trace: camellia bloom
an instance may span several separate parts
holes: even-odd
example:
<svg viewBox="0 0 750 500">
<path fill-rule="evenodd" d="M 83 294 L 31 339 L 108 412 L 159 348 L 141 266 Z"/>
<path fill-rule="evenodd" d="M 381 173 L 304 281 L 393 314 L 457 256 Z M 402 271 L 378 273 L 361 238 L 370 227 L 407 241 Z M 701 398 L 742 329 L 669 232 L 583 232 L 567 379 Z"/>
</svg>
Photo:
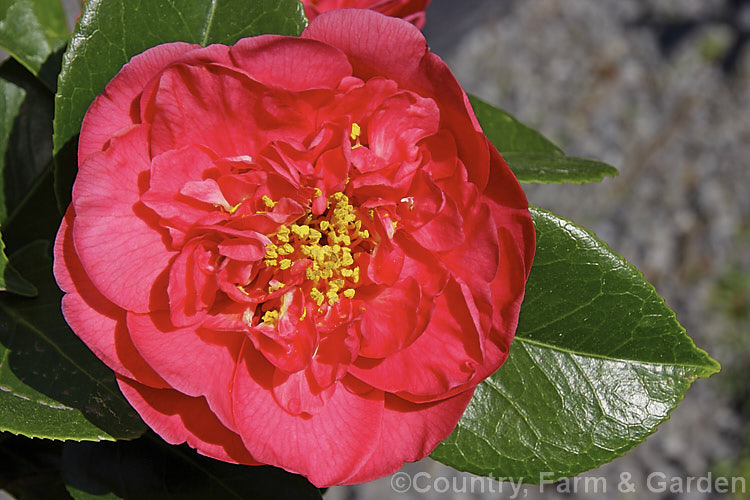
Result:
<svg viewBox="0 0 750 500">
<path fill-rule="evenodd" d="M 523 192 L 502 158 L 483 135 L 465 95 L 443 61 L 428 51 L 422 34 L 409 23 L 366 10 L 340 10 L 321 15 L 299 37 L 265 36 L 243 39 L 233 46 L 172 43 L 155 47 L 132 59 L 92 104 L 84 120 L 79 142 L 79 171 L 55 247 L 55 277 L 65 293 L 62 308 L 69 325 L 116 374 L 123 393 L 149 426 L 171 443 L 186 442 L 207 456 L 243 464 L 271 464 L 306 476 L 317 486 L 361 482 L 392 473 L 406 461 L 420 460 L 453 430 L 479 382 L 497 370 L 507 357 L 534 251 L 534 231 Z"/>
<path fill-rule="evenodd" d="M 302 0 L 305 10 L 305 15 L 311 20 L 321 13 L 336 9 L 348 8 L 369 9 L 376 11 L 389 16 L 402 18 L 410 22 L 421 29 L 425 23 L 425 10 L 430 2 L 430 0 Z"/>
</svg>

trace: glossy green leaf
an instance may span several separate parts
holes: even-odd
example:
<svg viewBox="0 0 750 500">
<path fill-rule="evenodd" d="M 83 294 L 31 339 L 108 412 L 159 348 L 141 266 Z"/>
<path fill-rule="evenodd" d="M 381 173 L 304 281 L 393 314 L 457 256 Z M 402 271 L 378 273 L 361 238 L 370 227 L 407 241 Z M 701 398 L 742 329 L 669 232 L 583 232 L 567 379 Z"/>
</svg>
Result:
<svg viewBox="0 0 750 500">
<path fill-rule="evenodd" d="M 527 183 L 583 183 L 600 181 L 606 176 L 614 176 L 618 174 L 617 169 L 603 162 L 566 156 L 561 149 L 538 132 L 524 124 L 508 113 L 489 104 L 474 96 L 469 96 L 471 104 L 483 130 L 489 139 L 502 155 L 520 182 Z"/>
<path fill-rule="evenodd" d="M 605 163 L 594 160 L 565 156 L 552 155 L 541 153 L 525 153 L 509 152 L 503 153 L 503 157 L 516 175 L 520 182 L 527 183 L 535 182 L 542 183 L 581 183 L 598 182 L 609 176 L 614 177 L 619 173 L 615 168 Z"/>
<path fill-rule="evenodd" d="M 0 231 L 7 216 L 5 197 L 4 172 L 9 139 L 22 104 L 27 93 L 20 87 L 0 78 Z M 0 234 L 0 290 L 27 296 L 33 296 L 36 292 L 35 287 L 22 278 L 18 272 L 9 264 L 5 249 L 5 245 Z"/>
<path fill-rule="evenodd" d="M 268 33 L 297 36 L 307 23 L 301 2 L 294 0 L 155 0 L 88 0 L 64 57 L 55 107 L 54 146 L 56 156 L 79 132 L 83 117 L 90 104 L 129 59 L 151 47 L 168 42 L 181 41 L 205 45 L 216 43 L 231 44 L 244 37 Z M 61 207 L 67 206 L 70 199 L 70 189 L 75 173 L 75 147 L 68 145 L 70 150 L 59 163 L 56 175 L 58 202 Z"/>
<path fill-rule="evenodd" d="M 0 0 L 0 48 L 4 49 L 36 76 L 40 77 L 50 89 L 54 89 L 59 67 L 52 55 L 65 45 L 69 34 L 66 23 L 65 14 L 60 0 Z"/>
<path fill-rule="evenodd" d="M 31 299 L 7 295 L 0 296 L 0 407 L 2 411 L 0 430 L 33 437 L 95 441 L 132 438 L 141 434 L 146 427 L 120 394 L 111 370 L 104 366 L 72 332 L 63 319 L 60 308 L 61 292 L 54 282 L 47 241 L 39 241 L 21 249 L 11 256 L 11 264 L 39 290 L 38 297 Z"/>
<path fill-rule="evenodd" d="M 24 89 L 0 77 L 0 225 L 7 218 L 7 212 L 5 200 L 5 191 L 4 174 L 8 144 L 15 123 L 23 102 L 26 96 Z"/>
<path fill-rule="evenodd" d="M 34 76 L 12 58 L 0 65 L 0 229 L 1 233 L 0 247 L 0 290 L 27 296 L 36 295 L 36 289 L 9 265 L 4 247 L 7 242 L 10 251 L 19 248 L 25 242 L 17 241 L 6 231 L 13 226 L 13 217 L 18 206 L 40 179 L 45 167 L 52 162 L 52 127 L 53 95 Z M 36 212 L 29 222 L 34 226 L 45 220 L 58 219 L 55 206 L 46 216 Z"/>
<path fill-rule="evenodd" d="M 534 483 L 576 475 L 616 458 L 644 440 L 664 421 L 696 378 L 712 376 L 721 367 L 692 342 L 671 311 L 639 272 L 587 231 L 541 209 L 532 209 L 538 240 L 536 256 L 527 287 L 516 336 L 507 362 L 480 386 L 455 431 L 431 454 L 435 459 L 461 470 Z"/>
<path fill-rule="evenodd" d="M 76 500 L 132 498 L 144 499 L 208 499 L 213 498 L 247 500 L 269 500 L 279 498 L 321 500 L 321 492 L 304 478 L 270 466 L 246 466 L 230 464 L 201 456 L 185 445 L 177 447 L 166 444 L 158 437 L 149 432 L 144 438 L 128 442 L 106 443 L 66 443 L 63 455 L 63 473 L 69 493 Z"/>
<path fill-rule="evenodd" d="M 54 97 L 51 91 L 42 84 L 28 70 L 11 58 L 0 64 L 0 86 L 15 88 L 17 93 L 24 93 L 20 102 L 14 120 L 4 113 L 0 119 L 3 129 L 0 138 L 7 136 L 7 147 L 4 147 L 0 163 L 3 172 L 1 184 L 2 190 L 0 197 L 0 223 L 5 223 L 5 216 L 11 216 L 15 209 L 27 195 L 52 160 L 52 122 L 54 107 Z M 11 241 L 5 240 L 11 246 Z"/>
</svg>

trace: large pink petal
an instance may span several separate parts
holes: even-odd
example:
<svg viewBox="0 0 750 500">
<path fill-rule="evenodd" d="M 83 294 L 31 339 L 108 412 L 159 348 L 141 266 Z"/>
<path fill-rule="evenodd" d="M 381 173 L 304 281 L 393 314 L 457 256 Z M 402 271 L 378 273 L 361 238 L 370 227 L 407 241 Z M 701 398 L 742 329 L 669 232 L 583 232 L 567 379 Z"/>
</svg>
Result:
<svg viewBox="0 0 750 500">
<path fill-rule="evenodd" d="M 239 436 L 223 426 L 208 406 L 203 398 L 193 398 L 171 389 L 155 389 L 138 383 L 127 378 L 118 376 L 118 383 L 124 395 L 150 428 L 171 444 L 180 444 L 186 442 L 201 454 L 227 462 L 251 465 L 262 465 L 250 455 Z"/>
<path fill-rule="evenodd" d="M 408 347 L 381 360 L 374 360 L 360 357 L 348 372 L 373 387 L 416 401 L 429 401 L 446 397 L 467 387 L 476 379 L 476 374 L 484 360 L 480 335 L 476 330 L 474 320 L 459 286 L 455 281 L 450 281 L 445 290 L 435 301 L 435 308 L 431 321 L 423 333 Z"/>
<path fill-rule="evenodd" d="M 93 102 L 83 120 L 78 146 L 78 160 L 80 165 L 89 154 L 103 150 L 110 138 L 119 130 L 130 125 L 140 122 L 138 107 L 138 95 L 150 79 L 179 56 L 200 46 L 179 42 L 174 42 L 153 47 L 140 54 L 133 57 L 108 84 L 103 92 Z"/>
<path fill-rule="evenodd" d="M 142 358 L 133 345 L 125 324 L 125 311 L 113 304 L 98 292 L 85 273 L 73 246 L 71 225 L 75 216 L 70 206 L 59 229 L 54 248 L 54 273 L 59 286 L 66 292 L 62 300 L 62 310 L 67 322 L 79 338 L 109 367 L 119 374 L 138 380 L 155 387 L 167 387 L 165 383 Z"/>
<path fill-rule="evenodd" d="M 235 418 L 246 447 L 257 460 L 305 475 L 315 486 L 322 487 L 339 484 L 368 461 L 382 436 L 380 432 L 383 409 L 383 392 L 371 391 L 366 394 L 356 394 L 348 389 L 346 383 L 339 382 L 332 397 L 316 415 L 305 418 L 288 413 L 277 404 L 272 393 L 273 383 L 273 367 L 249 344 L 238 366 L 233 393 Z"/>
<path fill-rule="evenodd" d="M 185 395 L 193 397 L 205 396 L 211 409 L 228 428 L 234 429 L 231 405 L 231 388 L 236 360 L 244 338 L 244 334 L 233 332 L 217 332 L 201 329 L 196 331 L 195 327 L 177 328 L 170 324 L 169 315 L 165 312 L 148 314 L 128 314 L 127 325 L 136 348 L 153 369 L 172 387 Z"/>
<path fill-rule="evenodd" d="M 136 125 L 122 135 L 114 137 L 106 151 L 90 155 L 80 168 L 73 190 L 73 204 L 76 216 L 73 228 L 73 239 L 76 251 L 87 274 L 99 291 L 108 299 L 124 309 L 136 312 L 146 312 L 153 306 L 163 306 L 151 303 L 157 298 L 162 301 L 161 293 L 166 286 L 166 268 L 174 253 L 167 247 L 164 236 L 157 226 L 157 217 L 138 201 L 149 169 L 148 142 L 148 125 Z"/>
<path fill-rule="evenodd" d="M 449 436 L 454 429 L 472 397 L 475 390 L 470 389 L 450 398 L 433 403 L 416 404 L 402 399 L 391 394 L 386 394 L 381 433 L 389 438 L 379 440 L 378 447 L 369 460 L 352 476 L 345 480 L 342 484 L 352 484 L 374 480 L 394 472 L 400 468 L 404 462 L 411 462 L 420 460 L 432 452 L 437 445 Z M 392 458 L 398 456 L 398 461 Z"/>
<path fill-rule="evenodd" d="M 335 88 L 343 78 L 351 75 L 351 66 L 343 53 L 335 48 L 317 41 L 274 35 L 266 35 L 242 39 L 230 49 L 230 54 L 236 65 L 257 81 L 291 91 L 299 91 L 317 88 Z"/>
</svg>

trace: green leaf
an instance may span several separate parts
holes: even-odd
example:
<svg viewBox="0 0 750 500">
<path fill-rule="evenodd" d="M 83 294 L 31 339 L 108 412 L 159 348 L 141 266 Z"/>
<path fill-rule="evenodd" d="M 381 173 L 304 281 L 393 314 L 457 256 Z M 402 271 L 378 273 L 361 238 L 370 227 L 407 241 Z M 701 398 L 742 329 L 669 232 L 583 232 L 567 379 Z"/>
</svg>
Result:
<svg viewBox="0 0 750 500">
<path fill-rule="evenodd" d="M 302 4 L 295 0 L 223 0 L 88 0 L 64 57 L 55 108 L 55 122 L 54 149 L 56 155 L 79 133 L 83 117 L 90 104 L 129 59 L 151 47 L 168 42 L 181 41 L 205 45 L 214 43 L 231 44 L 245 37 L 269 33 L 297 36 L 307 24 Z M 68 153 L 65 164 L 59 165 L 56 173 L 58 201 L 61 207 L 67 206 L 70 199 L 70 189 L 75 173 L 75 162 Z"/>
<path fill-rule="evenodd" d="M 69 34 L 62 5 L 59 0 L 0 0 L 0 47 L 4 49 L 36 76 L 40 77 L 50 89 L 54 90 L 59 66 L 52 55 L 64 46 Z"/>
<path fill-rule="evenodd" d="M 201 456 L 187 446 L 171 446 L 149 432 L 144 438 L 128 442 L 106 443 L 66 443 L 63 454 L 63 473 L 69 493 L 77 500 L 130 498 L 149 499 L 181 499 L 232 498 L 253 500 L 282 498 L 320 500 L 321 492 L 304 478 L 270 466 L 246 466 L 230 464 Z"/>
<path fill-rule="evenodd" d="M 619 173 L 615 168 L 605 163 L 594 160 L 574 157 L 551 155 L 543 153 L 525 153 L 509 152 L 503 153 L 503 157 L 516 175 L 519 181 L 525 183 L 539 182 L 560 184 L 565 182 L 572 183 L 581 183 L 598 182 L 607 176 L 615 176 Z"/>
<path fill-rule="evenodd" d="M 9 139 L 22 104 L 26 96 L 24 89 L 0 77 L 0 225 L 6 219 L 7 215 L 5 196 L 4 172 Z"/>
<path fill-rule="evenodd" d="M 5 252 L 5 244 L 0 235 L 0 291 L 4 291 L 28 297 L 32 297 L 38 294 L 36 287 L 24 279 L 10 264 Z"/>
<path fill-rule="evenodd" d="M 6 241 L 11 252 L 24 244 L 7 231 L 14 226 L 13 219 L 17 208 L 35 185 L 39 183 L 45 167 L 52 162 L 52 127 L 53 95 L 41 83 L 15 60 L 9 59 L 0 66 L 0 221 L 2 233 L 0 242 L 0 290 L 33 297 L 36 293 L 35 288 L 10 266 L 4 248 Z M 46 221 L 60 222 L 55 205 L 49 212 L 33 211 L 27 223 L 31 225 L 25 231 Z"/>
<path fill-rule="evenodd" d="M 433 458 L 461 470 L 533 483 L 576 475 L 620 456 L 649 436 L 683 397 L 690 384 L 698 377 L 709 377 L 721 367 L 693 343 L 670 310 L 643 276 L 592 234 L 546 211 L 532 209 L 538 239 L 536 256 L 528 283 L 516 335 L 509 358 L 499 371 L 477 387 L 476 393 L 455 431 L 432 453 Z"/>
<path fill-rule="evenodd" d="M 538 132 L 524 124 L 508 113 L 489 104 L 474 96 L 468 96 L 474 111 L 487 137 L 502 155 L 520 182 L 525 183 L 581 183 L 601 181 L 605 176 L 614 176 L 618 174 L 617 169 L 603 162 L 565 156 L 561 149 Z"/>
<path fill-rule="evenodd" d="M 0 296 L 0 407 L 2 411 L 0 430 L 32 437 L 80 440 L 102 440 L 125 439 L 136 437 L 144 431 L 145 426 L 120 393 L 110 369 L 103 365 L 73 333 L 63 319 L 60 308 L 61 293 L 52 276 L 52 264 L 46 241 L 39 241 L 17 251 L 10 259 L 11 264 L 39 290 L 39 296 L 34 299 L 6 295 Z"/>
<path fill-rule="evenodd" d="M 2 121 L 7 121 L 8 144 L 1 161 L 5 161 L 2 186 L 3 191 L 0 197 L 0 213 L 10 216 L 52 161 L 52 122 L 54 107 L 54 96 L 44 85 L 16 61 L 11 58 L 0 65 L 0 82 L 23 91 L 24 95 L 14 121 L 10 121 L 4 117 Z M 50 215 L 57 217 L 53 211 Z M 4 215 L 0 220 L 4 223 Z M 11 242 L 6 240 L 11 247 Z"/>
<path fill-rule="evenodd" d="M 0 229 L 7 216 L 5 198 L 4 171 L 9 139 L 22 104 L 26 96 L 24 89 L 0 78 Z M 18 272 L 9 264 L 5 251 L 5 245 L 0 234 L 0 290 L 27 296 L 32 296 L 36 294 L 35 287 L 22 278 Z"/>
</svg>

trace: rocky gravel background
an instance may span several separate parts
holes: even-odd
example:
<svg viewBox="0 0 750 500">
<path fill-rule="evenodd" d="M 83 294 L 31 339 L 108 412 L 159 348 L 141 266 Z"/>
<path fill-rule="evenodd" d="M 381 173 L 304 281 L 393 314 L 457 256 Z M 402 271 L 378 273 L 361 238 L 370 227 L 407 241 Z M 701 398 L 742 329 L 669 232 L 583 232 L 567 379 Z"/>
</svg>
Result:
<svg viewBox="0 0 750 500">
<path fill-rule="evenodd" d="M 638 268 L 665 299 L 696 342 L 723 365 L 723 371 L 710 379 L 697 381 L 658 432 L 623 457 L 584 476 L 605 478 L 607 491 L 568 484 L 571 494 L 529 485 L 517 498 L 677 499 L 750 498 L 750 410 L 748 384 L 750 377 L 750 80 L 750 2 L 744 0 L 466 0 L 432 0 L 425 32 L 431 47 L 446 60 L 465 89 L 506 110 L 547 135 L 570 155 L 595 158 L 617 166 L 621 175 L 594 185 L 525 185 L 530 202 L 586 226 Z M 485 483 L 485 493 L 454 492 L 396 493 L 388 477 L 368 484 L 333 488 L 326 494 L 326 500 L 413 499 L 513 499 L 511 486 Z M 733 496 L 696 491 L 677 493 L 648 492 L 646 477 L 655 470 L 669 477 L 745 476 L 748 490 Z M 436 477 L 456 478 L 459 491 L 466 475 L 428 459 L 403 469 L 412 475 L 422 470 Z M 629 473 L 636 492 L 620 492 L 618 486 L 622 473 Z"/>
</svg>

